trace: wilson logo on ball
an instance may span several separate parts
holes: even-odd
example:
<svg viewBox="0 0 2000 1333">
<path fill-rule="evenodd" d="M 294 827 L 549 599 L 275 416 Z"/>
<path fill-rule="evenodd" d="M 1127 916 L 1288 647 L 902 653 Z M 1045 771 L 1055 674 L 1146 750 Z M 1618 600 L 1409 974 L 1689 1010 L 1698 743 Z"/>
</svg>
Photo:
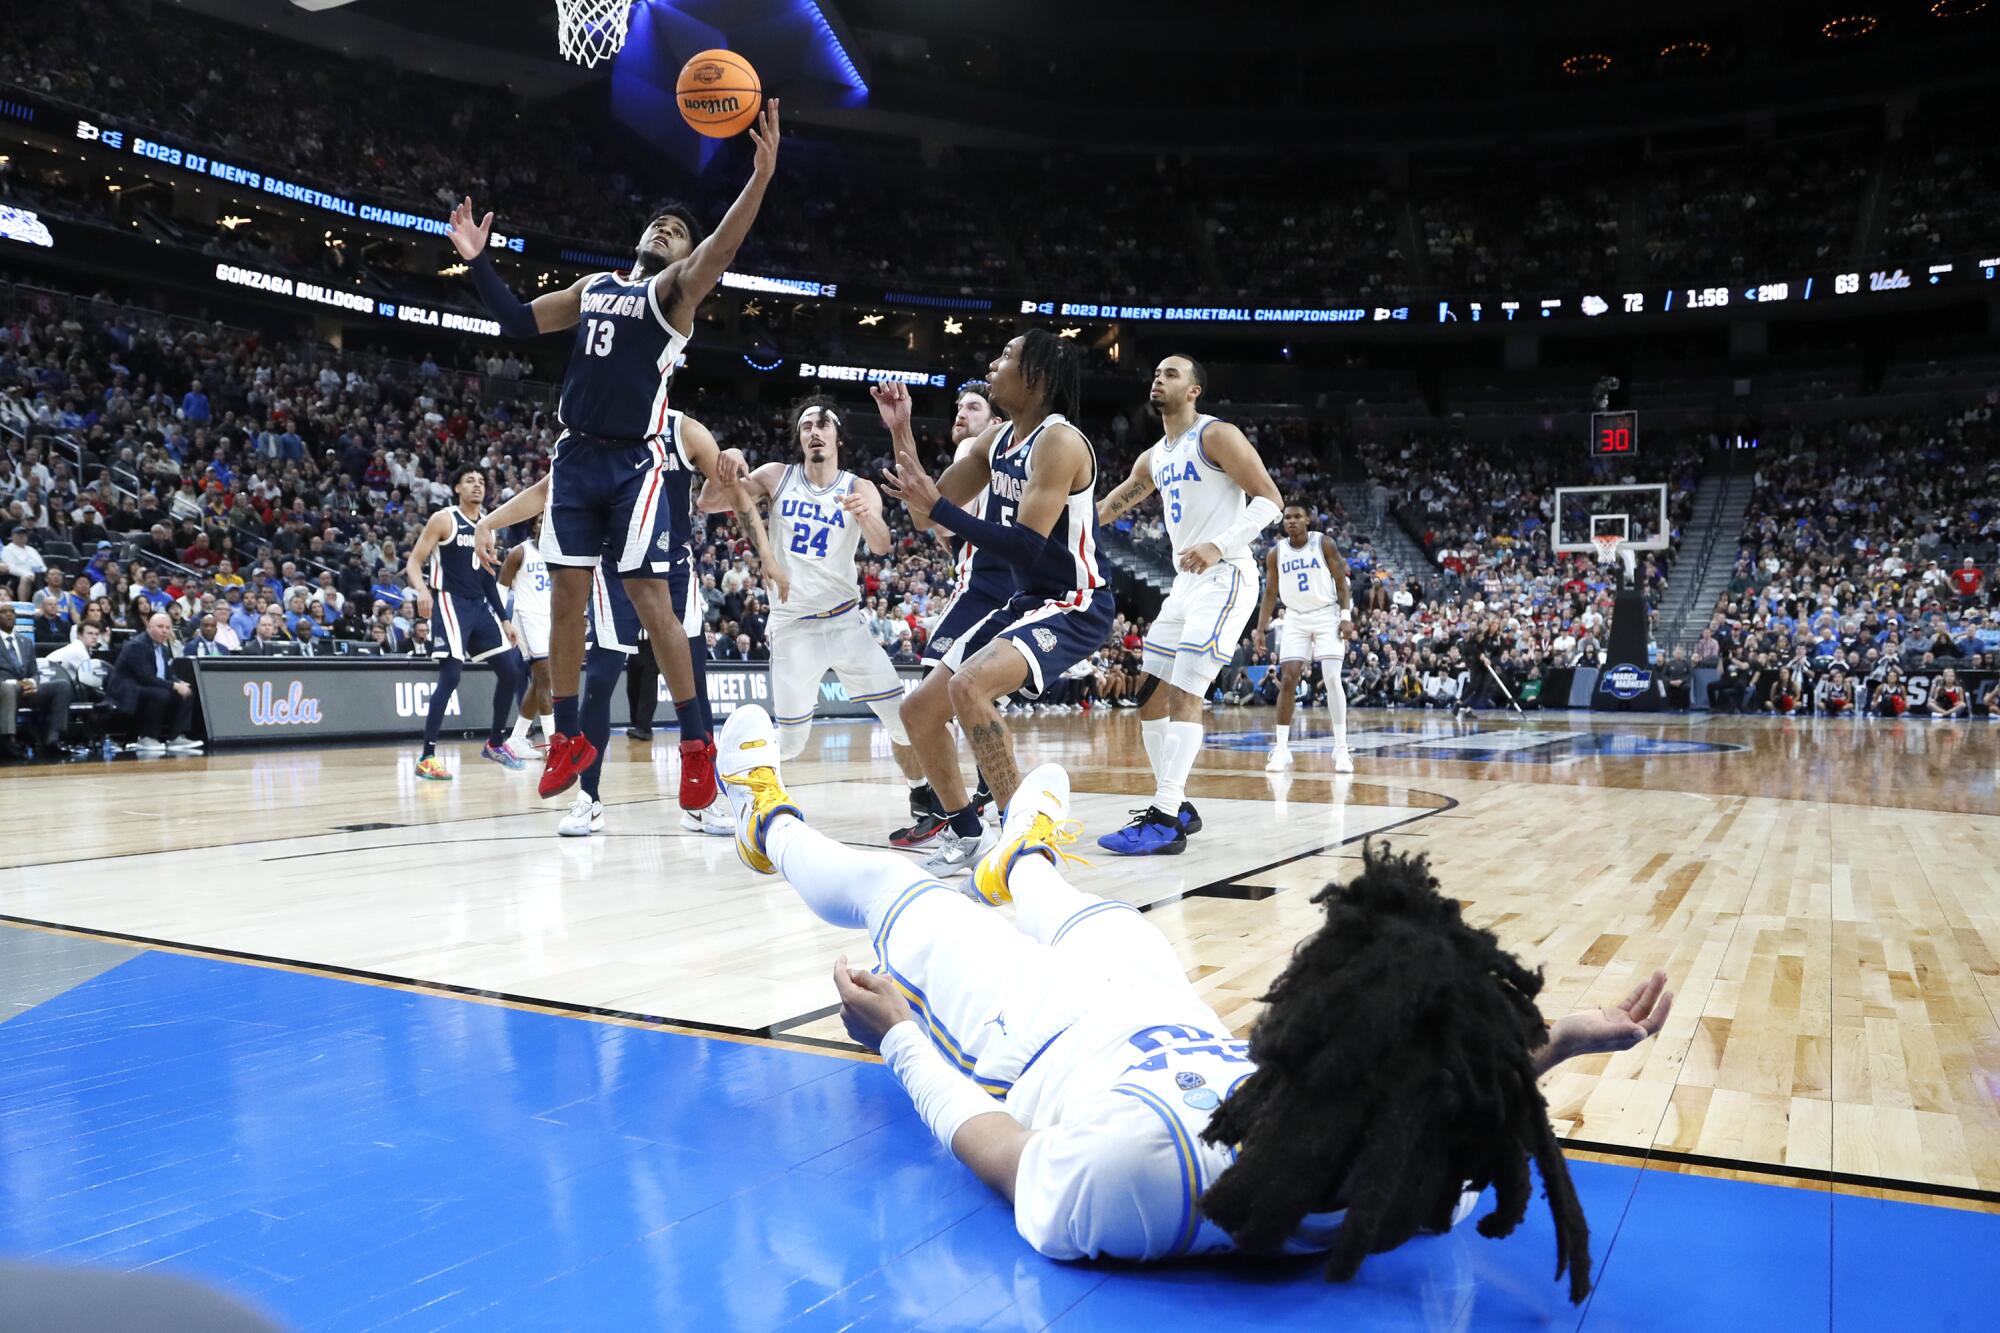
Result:
<svg viewBox="0 0 2000 1333">
<path fill-rule="evenodd" d="M 741 110 L 741 100 L 735 95 L 720 95 L 706 97 L 682 96 L 681 105 L 684 112 L 696 112 L 708 115 L 724 115 Z"/>
</svg>

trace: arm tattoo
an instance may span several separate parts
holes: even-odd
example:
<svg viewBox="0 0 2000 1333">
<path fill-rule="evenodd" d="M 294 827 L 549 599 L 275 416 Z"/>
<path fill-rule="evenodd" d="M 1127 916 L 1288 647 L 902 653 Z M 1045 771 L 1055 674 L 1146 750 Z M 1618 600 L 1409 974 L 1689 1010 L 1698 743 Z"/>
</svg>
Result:
<svg viewBox="0 0 2000 1333">
<path fill-rule="evenodd" d="M 1144 499 L 1144 488 L 1140 482 L 1129 479 L 1110 493 L 1100 505 L 1100 509 L 1111 518 L 1115 518 Z"/>
<path fill-rule="evenodd" d="M 997 801 L 1005 806 L 1021 783 L 1004 722 L 996 716 L 992 721 L 974 724 L 969 730 L 968 738 L 977 763 Z"/>
</svg>

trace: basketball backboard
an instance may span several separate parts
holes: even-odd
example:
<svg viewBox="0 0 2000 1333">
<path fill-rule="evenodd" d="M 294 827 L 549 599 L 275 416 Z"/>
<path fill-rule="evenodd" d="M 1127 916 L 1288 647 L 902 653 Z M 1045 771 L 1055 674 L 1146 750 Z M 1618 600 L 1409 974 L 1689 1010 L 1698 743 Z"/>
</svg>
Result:
<svg viewBox="0 0 2000 1333">
<path fill-rule="evenodd" d="M 1663 483 L 1558 487 L 1554 494 L 1554 507 L 1551 519 L 1551 549 L 1557 553 L 1597 554 L 1594 538 L 1614 532 L 1621 538 L 1618 550 L 1635 552 L 1668 550 L 1671 538 L 1668 505 L 1668 487 Z"/>
</svg>

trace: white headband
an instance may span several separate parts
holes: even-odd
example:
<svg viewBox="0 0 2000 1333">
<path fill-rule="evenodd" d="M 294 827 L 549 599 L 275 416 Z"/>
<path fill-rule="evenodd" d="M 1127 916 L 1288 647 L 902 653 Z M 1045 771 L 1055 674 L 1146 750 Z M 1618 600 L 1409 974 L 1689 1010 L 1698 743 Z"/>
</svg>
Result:
<svg viewBox="0 0 2000 1333">
<path fill-rule="evenodd" d="M 839 421 L 839 415 L 833 409 L 818 405 L 810 405 L 803 410 L 795 425 L 795 430 L 805 424 L 811 418 L 816 416 L 821 417 L 837 425 Z"/>
</svg>

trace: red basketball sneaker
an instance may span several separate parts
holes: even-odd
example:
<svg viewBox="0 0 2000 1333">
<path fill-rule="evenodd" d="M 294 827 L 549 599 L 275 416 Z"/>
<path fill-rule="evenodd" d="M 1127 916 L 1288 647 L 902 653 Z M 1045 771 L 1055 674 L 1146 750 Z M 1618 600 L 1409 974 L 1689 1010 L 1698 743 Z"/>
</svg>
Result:
<svg viewBox="0 0 2000 1333">
<path fill-rule="evenodd" d="M 545 766 L 538 783 L 538 792 L 545 800 L 567 791 L 597 758 L 597 749 L 581 734 L 570 736 L 558 732 L 548 738 L 548 746 L 545 752 Z"/>
<path fill-rule="evenodd" d="M 712 739 L 687 739 L 680 743 L 681 769 L 679 801 L 682 810 L 705 810 L 714 802 L 717 792 L 715 765 L 716 749 Z"/>
</svg>

